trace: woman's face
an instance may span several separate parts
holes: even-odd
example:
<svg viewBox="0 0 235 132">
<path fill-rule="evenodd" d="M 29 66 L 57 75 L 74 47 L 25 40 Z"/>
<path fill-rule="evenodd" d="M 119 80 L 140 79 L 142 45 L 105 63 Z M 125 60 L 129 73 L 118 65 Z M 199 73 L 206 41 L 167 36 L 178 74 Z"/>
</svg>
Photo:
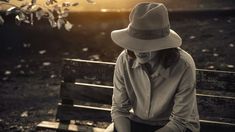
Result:
<svg viewBox="0 0 235 132">
<path fill-rule="evenodd" d="M 151 60 L 156 56 L 157 52 L 158 51 L 150 52 L 135 52 L 134 50 L 134 53 L 138 62 L 142 64 L 149 62 Z"/>
</svg>

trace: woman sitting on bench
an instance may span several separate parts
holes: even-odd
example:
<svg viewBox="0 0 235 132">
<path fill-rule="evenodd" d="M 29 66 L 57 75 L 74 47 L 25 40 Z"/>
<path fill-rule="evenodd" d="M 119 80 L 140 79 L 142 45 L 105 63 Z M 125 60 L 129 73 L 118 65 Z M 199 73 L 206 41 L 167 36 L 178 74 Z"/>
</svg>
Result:
<svg viewBox="0 0 235 132">
<path fill-rule="evenodd" d="M 116 44 L 125 49 L 119 56 L 117 60 L 114 75 L 114 87 L 112 103 L 112 109 L 111 114 L 113 122 L 106 130 L 107 132 L 111 131 L 122 132 L 200 132 L 199 118 L 196 99 L 195 83 L 196 83 L 195 63 L 191 56 L 185 51 L 179 47 L 183 41 L 177 33 L 170 29 L 170 26 L 167 9 L 162 3 L 140 3 L 132 10 L 129 17 L 130 23 L 128 27 L 120 30 L 116 30 L 111 33 L 111 38 Z"/>
</svg>

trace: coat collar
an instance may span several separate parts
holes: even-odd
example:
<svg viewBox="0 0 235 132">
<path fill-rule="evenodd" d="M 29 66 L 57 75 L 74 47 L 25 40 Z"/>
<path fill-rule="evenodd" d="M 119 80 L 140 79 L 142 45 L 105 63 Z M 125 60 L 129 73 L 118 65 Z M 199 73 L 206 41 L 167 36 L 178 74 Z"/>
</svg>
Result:
<svg viewBox="0 0 235 132">
<path fill-rule="evenodd" d="M 152 75 L 151 74 L 152 77 L 160 75 L 165 78 L 169 78 L 170 74 L 170 68 L 164 68 L 160 63 L 159 65 L 155 63 L 153 68 L 156 69 Z M 131 67 L 131 68 L 136 69 L 137 68 L 141 68 L 141 65 L 136 59 L 128 58 L 129 62 L 131 62 L 133 63 L 129 63 Z"/>
</svg>

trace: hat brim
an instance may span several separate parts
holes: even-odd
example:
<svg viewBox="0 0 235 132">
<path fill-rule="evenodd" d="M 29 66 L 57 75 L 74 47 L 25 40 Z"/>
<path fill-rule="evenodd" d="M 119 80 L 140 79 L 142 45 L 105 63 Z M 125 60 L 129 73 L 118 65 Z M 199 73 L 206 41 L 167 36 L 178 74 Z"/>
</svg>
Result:
<svg viewBox="0 0 235 132">
<path fill-rule="evenodd" d="M 111 37 L 114 42 L 121 47 L 132 51 L 143 52 L 147 52 L 156 51 L 164 49 L 173 48 L 181 46 L 182 42 L 182 40 L 180 36 L 174 31 L 170 29 L 170 32 L 168 36 L 162 38 L 147 40 L 135 38 L 129 35 L 128 32 L 128 28 L 124 28 L 126 29 L 115 30 L 111 32 Z"/>
</svg>

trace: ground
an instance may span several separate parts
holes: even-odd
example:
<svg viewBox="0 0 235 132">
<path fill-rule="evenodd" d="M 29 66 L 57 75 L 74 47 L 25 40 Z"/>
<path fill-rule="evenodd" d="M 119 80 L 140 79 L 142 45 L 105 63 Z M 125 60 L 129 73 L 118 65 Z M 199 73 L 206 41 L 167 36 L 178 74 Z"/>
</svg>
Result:
<svg viewBox="0 0 235 132">
<path fill-rule="evenodd" d="M 126 27 L 128 22 L 128 18 L 126 13 L 84 13 L 80 14 L 73 14 L 70 19 L 75 25 L 71 32 L 63 30 L 51 29 L 46 22 L 39 23 L 32 27 L 27 25 L 16 26 L 14 23 L 10 22 L 0 27 L 0 106 L 0 131 L 34 131 L 36 124 L 44 120 L 54 120 L 55 116 L 56 106 L 58 101 L 61 76 L 60 73 L 62 66 L 62 58 L 75 58 L 106 61 L 114 61 L 122 49 L 116 46 L 110 39 L 110 33 L 112 30 Z M 177 32 L 183 39 L 183 43 L 182 48 L 189 52 L 193 57 L 196 63 L 197 68 L 201 68 L 215 70 L 235 71 L 235 40 L 234 36 L 235 30 L 235 15 L 212 15 L 203 17 L 193 16 L 189 17 L 177 16 L 171 16 L 171 28 Z"/>
</svg>

